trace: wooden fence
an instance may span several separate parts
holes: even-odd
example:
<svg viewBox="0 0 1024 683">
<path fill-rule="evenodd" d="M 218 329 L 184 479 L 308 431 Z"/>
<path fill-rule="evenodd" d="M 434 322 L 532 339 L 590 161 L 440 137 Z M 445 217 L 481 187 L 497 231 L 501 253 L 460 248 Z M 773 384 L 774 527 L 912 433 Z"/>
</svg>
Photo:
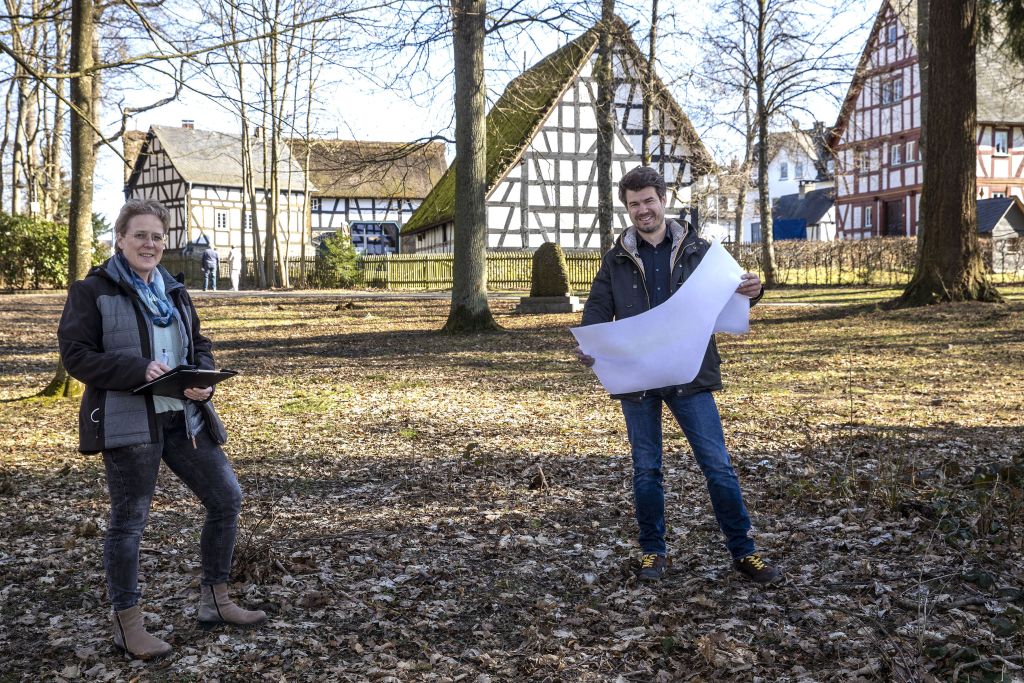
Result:
<svg viewBox="0 0 1024 683">
<path fill-rule="evenodd" d="M 916 238 L 876 238 L 866 240 L 825 242 L 781 241 L 775 243 L 776 277 L 779 284 L 814 286 L 871 285 L 901 286 L 907 283 L 915 270 Z M 399 254 L 361 256 L 358 261 L 360 276 L 356 287 L 401 290 L 451 289 L 453 254 Z M 527 291 L 530 287 L 532 251 L 494 251 L 487 254 L 488 289 L 492 291 Z M 991 277 L 996 284 L 1024 282 L 1024 253 L 998 246 L 994 255 L 990 239 L 982 237 L 981 246 Z M 565 254 L 573 293 L 586 293 L 599 268 L 601 258 L 596 252 L 567 250 Z M 168 256 L 162 261 L 171 273 L 183 272 L 188 285 L 194 289 L 202 286 L 200 260 Z M 760 265 L 761 247 L 757 244 L 725 245 L 744 269 L 763 275 Z M 305 288 L 321 288 L 323 280 L 321 266 L 313 256 L 305 258 Z M 292 287 L 302 287 L 303 264 L 300 258 L 288 260 L 289 277 Z M 241 286 L 246 289 L 254 288 L 256 280 L 252 263 L 247 263 Z M 227 263 L 221 263 L 218 288 L 229 287 Z"/>
</svg>

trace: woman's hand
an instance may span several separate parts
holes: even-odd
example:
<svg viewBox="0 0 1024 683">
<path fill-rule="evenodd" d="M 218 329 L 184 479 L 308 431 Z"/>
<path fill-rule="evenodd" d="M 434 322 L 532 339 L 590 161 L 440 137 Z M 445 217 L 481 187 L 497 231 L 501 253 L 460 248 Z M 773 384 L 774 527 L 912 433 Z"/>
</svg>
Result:
<svg viewBox="0 0 1024 683">
<path fill-rule="evenodd" d="M 205 401 L 213 394 L 213 387 L 197 387 L 195 388 L 189 388 L 184 390 L 184 395 L 189 399 L 196 401 Z"/>
<path fill-rule="evenodd" d="M 173 369 L 163 363 L 154 360 L 149 363 L 145 375 L 146 382 L 152 381 Z"/>
</svg>

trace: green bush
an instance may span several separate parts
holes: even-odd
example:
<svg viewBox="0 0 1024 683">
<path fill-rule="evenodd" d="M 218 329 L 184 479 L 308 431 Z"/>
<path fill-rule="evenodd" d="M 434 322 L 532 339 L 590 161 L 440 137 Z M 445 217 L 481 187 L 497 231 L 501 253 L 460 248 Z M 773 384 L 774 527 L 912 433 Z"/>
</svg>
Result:
<svg viewBox="0 0 1024 683">
<path fill-rule="evenodd" d="M 532 267 L 530 297 L 566 296 L 572 293 L 569 281 L 568 268 L 563 250 L 557 243 L 547 242 L 540 246 L 533 256 Z"/>
<path fill-rule="evenodd" d="M 67 227 L 55 223 L 25 216 L 0 213 L 0 281 L 5 288 L 14 289 L 49 287 L 67 287 L 68 265 Z"/>
<path fill-rule="evenodd" d="M 349 237 L 339 232 L 326 237 L 321 243 L 317 251 L 316 264 L 317 277 L 322 287 L 333 288 L 348 288 L 353 286 L 357 281 L 359 274 L 357 262 L 358 255 Z"/>
</svg>

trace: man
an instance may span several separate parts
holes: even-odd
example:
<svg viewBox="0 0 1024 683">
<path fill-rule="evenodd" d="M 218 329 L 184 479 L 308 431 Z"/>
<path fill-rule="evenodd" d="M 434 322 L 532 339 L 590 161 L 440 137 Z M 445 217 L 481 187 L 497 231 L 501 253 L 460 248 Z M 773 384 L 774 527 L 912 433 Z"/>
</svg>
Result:
<svg viewBox="0 0 1024 683">
<path fill-rule="evenodd" d="M 231 245 L 229 250 L 228 259 L 230 274 L 231 290 L 235 292 L 239 291 L 239 284 L 242 266 L 241 252 L 237 246 Z"/>
<path fill-rule="evenodd" d="M 751 524 L 725 444 L 720 417 L 711 392 L 722 388 L 717 347 L 712 336 L 696 378 L 691 383 L 612 397 L 621 400 L 632 454 L 634 499 L 642 556 L 639 578 L 646 581 L 660 580 L 667 570 L 662 462 L 662 403 L 667 406 L 684 432 L 705 477 L 716 519 L 723 533 L 736 570 L 758 583 L 769 583 L 781 577 L 780 571 L 762 560 L 748 534 Z M 697 267 L 710 245 L 687 224 L 665 219 L 666 183 L 652 167 L 637 167 L 619 181 L 619 199 L 626 205 L 632 224 L 619 237 L 611 250 L 605 254 L 584 308 L 582 324 L 587 325 L 630 317 L 664 303 Z M 736 291 L 756 302 L 764 293 L 758 276 L 746 272 Z M 577 359 L 589 368 L 595 360 L 576 347 Z"/>
<path fill-rule="evenodd" d="M 212 245 L 208 245 L 202 255 L 203 287 L 203 291 L 207 291 L 208 287 L 214 291 L 217 289 L 217 278 L 219 267 L 219 255 Z"/>
</svg>

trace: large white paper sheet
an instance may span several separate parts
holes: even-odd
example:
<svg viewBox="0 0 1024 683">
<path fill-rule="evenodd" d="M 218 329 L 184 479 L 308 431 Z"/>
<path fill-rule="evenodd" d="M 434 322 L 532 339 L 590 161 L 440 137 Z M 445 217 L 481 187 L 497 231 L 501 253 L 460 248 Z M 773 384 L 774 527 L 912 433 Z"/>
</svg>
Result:
<svg viewBox="0 0 1024 683">
<path fill-rule="evenodd" d="M 689 383 L 698 373 L 713 332 L 746 333 L 749 329 L 749 298 L 734 293 L 742 279 L 743 269 L 719 243 L 714 241 L 696 269 L 666 302 L 644 313 L 625 319 L 571 329 L 582 351 L 595 358 L 593 370 L 607 391 L 613 395 Z"/>
</svg>

